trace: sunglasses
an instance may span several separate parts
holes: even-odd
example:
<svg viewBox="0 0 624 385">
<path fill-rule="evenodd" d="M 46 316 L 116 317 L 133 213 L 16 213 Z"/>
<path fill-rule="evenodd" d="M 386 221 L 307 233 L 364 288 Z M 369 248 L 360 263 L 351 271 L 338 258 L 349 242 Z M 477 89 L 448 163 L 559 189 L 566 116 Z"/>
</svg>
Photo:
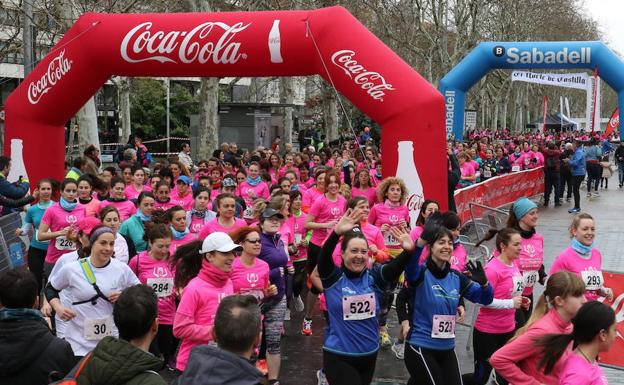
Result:
<svg viewBox="0 0 624 385">
<path fill-rule="evenodd" d="M 245 242 L 248 242 L 252 244 L 257 244 L 261 243 L 261 240 L 259 239 L 252 240 L 246 239 Z"/>
</svg>

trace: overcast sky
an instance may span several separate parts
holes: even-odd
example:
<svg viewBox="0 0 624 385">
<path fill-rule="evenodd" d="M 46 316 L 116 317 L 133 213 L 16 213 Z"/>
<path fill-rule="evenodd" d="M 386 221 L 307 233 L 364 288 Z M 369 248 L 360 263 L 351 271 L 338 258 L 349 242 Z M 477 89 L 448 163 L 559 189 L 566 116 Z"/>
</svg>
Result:
<svg viewBox="0 0 624 385">
<path fill-rule="evenodd" d="M 598 27 L 603 34 L 606 43 L 621 56 L 624 57 L 624 23 L 621 16 L 624 12 L 624 1 L 620 0 L 585 0 L 585 8 L 588 14 L 592 16 L 598 23 Z"/>
</svg>

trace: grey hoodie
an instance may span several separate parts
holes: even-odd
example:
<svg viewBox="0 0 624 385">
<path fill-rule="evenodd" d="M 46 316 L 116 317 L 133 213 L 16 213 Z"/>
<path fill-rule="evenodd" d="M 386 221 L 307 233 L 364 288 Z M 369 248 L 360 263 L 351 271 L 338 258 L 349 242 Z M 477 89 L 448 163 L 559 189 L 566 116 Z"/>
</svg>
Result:
<svg viewBox="0 0 624 385">
<path fill-rule="evenodd" d="M 199 345 L 192 349 L 185 372 L 178 379 L 177 385 L 254 385 L 261 384 L 264 378 L 262 374 L 246 359 L 233 353 L 221 349 L 215 346 L 207 345 Z"/>
</svg>

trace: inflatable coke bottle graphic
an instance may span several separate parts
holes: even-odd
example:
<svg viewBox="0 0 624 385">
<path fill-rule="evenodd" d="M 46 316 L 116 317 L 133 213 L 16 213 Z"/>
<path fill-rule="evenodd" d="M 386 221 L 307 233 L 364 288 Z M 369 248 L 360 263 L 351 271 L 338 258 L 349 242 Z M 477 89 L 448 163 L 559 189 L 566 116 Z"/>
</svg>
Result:
<svg viewBox="0 0 624 385">
<path fill-rule="evenodd" d="M 398 141 L 398 163 L 396 173 L 396 177 L 401 178 L 404 182 L 408 191 L 406 204 L 408 208 L 410 216 L 410 223 L 412 227 L 414 226 L 424 198 L 423 187 L 416 168 L 413 153 L 413 141 Z"/>
<path fill-rule="evenodd" d="M 28 180 L 28 177 L 24 161 L 23 154 L 23 143 L 22 139 L 11 139 L 11 167 L 7 180 L 10 182 L 16 182 L 21 175 L 23 179 Z"/>
<path fill-rule="evenodd" d="M 280 20 L 274 20 L 273 25 L 270 31 L 268 38 L 268 43 L 270 54 L 270 59 L 271 63 L 283 63 L 283 59 L 281 55 L 281 38 L 279 26 Z"/>
</svg>

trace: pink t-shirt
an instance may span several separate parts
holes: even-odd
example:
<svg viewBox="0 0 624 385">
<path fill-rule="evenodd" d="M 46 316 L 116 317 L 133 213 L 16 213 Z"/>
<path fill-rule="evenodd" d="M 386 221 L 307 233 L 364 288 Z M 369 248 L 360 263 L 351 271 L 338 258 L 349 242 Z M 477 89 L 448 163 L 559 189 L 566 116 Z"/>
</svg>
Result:
<svg viewBox="0 0 624 385">
<path fill-rule="evenodd" d="M 244 265 L 239 257 L 236 257 L 233 262 L 230 277 L 232 281 L 233 289 L 235 294 L 245 294 L 254 295 L 260 302 L 264 297 L 264 290 L 268 288 L 270 284 L 269 275 L 269 265 L 264 261 L 257 258 L 254 259 L 254 265 L 251 267 Z"/>
<path fill-rule="evenodd" d="M 325 195 L 321 195 L 315 200 L 310 209 L 309 214 L 313 216 L 313 222 L 320 223 L 325 223 L 340 219 L 345 212 L 347 203 L 345 198 L 338 194 L 335 201 L 330 201 Z M 317 229 L 312 231 L 312 235 L 310 242 L 320 247 L 329 234 L 329 229 L 321 228 L 323 229 Z"/>
<path fill-rule="evenodd" d="M 198 234 L 189 232 L 188 234 L 181 239 L 177 240 L 172 238 L 170 246 L 170 255 L 173 255 L 176 251 L 178 247 L 179 246 L 188 243 L 197 239 L 197 235 Z"/>
<path fill-rule="evenodd" d="M 169 209 L 175 206 L 177 204 L 171 199 L 167 202 L 161 202 L 157 200 L 155 200 L 154 209 L 157 210 L 167 211 Z"/>
<path fill-rule="evenodd" d="M 223 287 L 217 287 L 198 276 L 191 280 L 184 290 L 180 303 L 177 310 L 179 314 L 193 319 L 195 325 L 210 326 L 214 326 L 214 317 L 221 299 L 234 293 L 233 290 L 232 281 L 229 279 Z M 205 340 L 196 340 L 182 339 L 177 358 L 176 367 L 179 370 L 184 371 L 186 367 L 191 350 L 195 346 L 208 343 L 211 339 Z"/>
<path fill-rule="evenodd" d="M 110 206 L 108 205 L 115 207 L 119 211 L 121 223 L 136 213 L 136 207 L 134 203 L 128 200 L 118 202 L 106 200 L 101 202 L 100 207 L 100 211 L 105 207 Z"/>
<path fill-rule="evenodd" d="M 176 310 L 174 280 L 175 272 L 171 267 L 168 259 L 161 260 L 157 260 L 148 255 L 147 251 L 143 251 L 129 261 L 129 266 L 142 283 L 154 289 L 158 298 L 158 318 L 160 324 L 169 325 L 173 325 L 174 318 Z"/>
<path fill-rule="evenodd" d="M 124 193 L 125 191 L 125 195 L 128 200 L 133 200 L 137 199 L 141 192 L 147 192 L 152 191 L 152 188 L 148 185 L 146 185 L 142 186 L 142 190 L 140 191 L 136 190 L 136 189 L 133 184 L 130 184 L 125 187 Z"/>
<path fill-rule="evenodd" d="M 185 211 L 189 211 L 193 208 L 194 204 L 193 193 L 189 190 L 186 195 L 182 197 L 177 194 L 172 194 L 171 197 L 171 201 L 169 201 L 175 205 L 181 206 Z"/>
<path fill-rule="evenodd" d="M 521 251 L 519 256 L 515 262 L 517 265 L 525 280 L 525 288 L 523 292 L 525 296 L 533 294 L 533 286 L 538 282 L 539 276 L 538 272 L 543 264 L 543 258 L 544 240 L 542 235 L 536 232 L 532 237 L 528 239 L 522 238 L 521 243 Z M 498 257 L 501 253 L 495 250 L 492 257 Z"/>
<path fill-rule="evenodd" d="M 204 239 L 210 234 L 214 232 L 223 232 L 228 234 L 242 227 L 248 226 L 244 220 L 238 218 L 234 218 L 235 222 L 233 226 L 227 227 L 222 226 L 219 222 L 219 218 L 215 218 L 207 223 L 202 229 L 199 234 L 198 239 Z"/>
<path fill-rule="evenodd" d="M 484 268 L 488 281 L 493 287 L 494 298 L 499 299 L 510 299 L 521 294 L 524 288 L 524 280 L 518 268 L 514 263 L 507 265 L 498 258 L 492 258 Z M 513 331 L 515 328 L 515 308 L 507 309 L 494 309 L 485 307 L 481 307 L 475 322 L 475 328 L 482 332 L 499 334 Z"/>
<path fill-rule="evenodd" d="M 360 189 L 361 188 L 353 187 L 352 190 L 352 196 L 355 197 L 362 196 L 366 198 L 367 198 L 370 207 L 374 207 L 373 206 L 377 201 L 376 189 L 372 187 L 370 187 L 366 190 L 365 191 Z"/>
<path fill-rule="evenodd" d="M 191 233 L 196 234 L 196 235 L 200 233 L 203 228 L 206 224 L 206 223 L 204 218 L 199 218 L 195 216 L 191 215 L 191 221 L 189 225 L 189 229 Z"/>
<path fill-rule="evenodd" d="M 559 374 L 559 385 L 576 385 L 580 384 L 587 385 L 608 385 L 608 382 L 602 370 L 596 362 L 590 363 L 583 357 L 581 355 L 574 353 L 570 353 L 564 363 Z"/>
<path fill-rule="evenodd" d="M 303 194 L 302 201 L 302 210 L 307 213 L 308 213 L 310 209 L 313 204 L 317 199 L 318 198 L 324 194 L 315 187 L 310 187 L 305 193 L 301 193 Z"/>
<path fill-rule="evenodd" d="M 402 220 L 406 222 L 409 226 L 410 221 L 409 212 L 406 205 L 402 205 L 393 208 L 384 203 L 377 203 L 371 208 L 368 220 L 370 224 L 381 228 L 382 225 L 387 224 L 391 227 L 399 227 Z M 401 248 L 398 240 L 392 235 L 390 231 L 385 231 L 383 234 L 387 248 L 392 250 L 396 250 Z"/>
<path fill-rule="evenodd" d="M 261 198 L 268 199 L 270 196 L 269 190 L 267 184 L 264 182 L 257 183 L 259 184 L 255 186 L 250 185 L 247 181 L 243 181 L 238 187 L 235 193 L 244 200 L 247 207 L 253 207 L 254 199 Z M 249 217 L 248 213 L 245 217 Z"/>
<path fill-rule="evenodd" d="M 300 243 L 302 239 L 306 238 L 307 231 L 305 228 L 305 214 L 301 212 L 298 217 L 293 214 L 291 214 L 285 222 L 285 225 L 288 226 L 293 236 L 295 243 Z M 300 245 L 298 248 L 298 255 L 292 260 L 297 261 L 302 261 L 307 260 L 307 247 Z"/>
<path fill-rule="evenodd" d="M 603 286 L 604 281 L 602 275 L 602 257 L 598 249 L 593 248 L 589 258 L 585 258 L 580 255 L 569 246 L 556 258 L 550 272 L 551 275 L 559 271 L 566 271 L 574 273 L 583 279 L 586 287 L 586 291 L 585 296 L 588 301 L 597 300 L 600 296 L 600 290 Z"/>
<path fill-rule="evenodd" d="M 88 217 L 97 217 L 99 210 L 100 206 L 100 202 L 97 198 L 93 197 L 93 199 L 88 203 L 83 205 L 85 209 L 85 215 Z"/>
<path fill-rule="evenodd" d="M 51 232 L 55 232 L 63 229 L 68 226 L 76 226 L 78 222 L 85 218 L 86 214 L 85 207 L 78 203 L 76 207 L 70 212 L 63 209 L 59 203 L 55 203 L 46 209 L 41 220 L 42 225 L 44 223 L 48 225 Z M 49 241 L 45 262 L 53 264 L 59 259 L 61 255 L 76 250 L 77 244 L 69 240 L 63 235 Z"/>
</svg>

